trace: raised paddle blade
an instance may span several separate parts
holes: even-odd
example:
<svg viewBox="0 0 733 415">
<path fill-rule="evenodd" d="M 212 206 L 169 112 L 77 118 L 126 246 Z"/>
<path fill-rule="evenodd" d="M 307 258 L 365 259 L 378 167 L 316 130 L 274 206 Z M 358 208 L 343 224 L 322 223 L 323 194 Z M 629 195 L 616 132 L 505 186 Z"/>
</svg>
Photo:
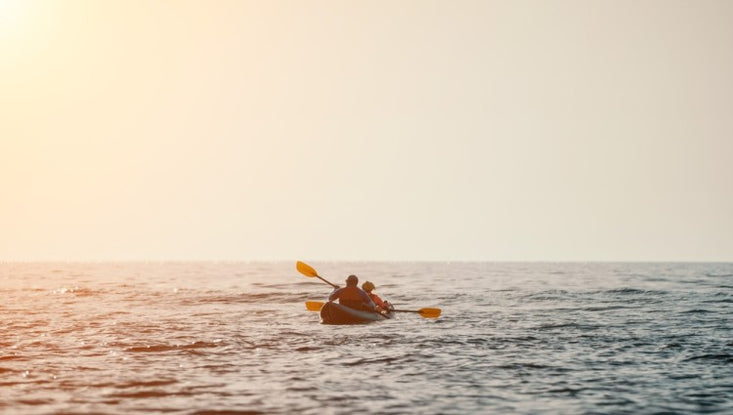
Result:
<svg viewBox="0 0 733 415">
<path fill-rule="evenodd" d="M 306 304 L 306 309 L 310 311 L 320 311 L 324 304 L 323 302 L 311 301 L 306 301 L 305 306 Z"/>
<path fill-rule="evenodd" d="M 319 276 L 315 269 L 308 265 L 298 260 L 296 264 L 296 269 L 302 274 L 308 277 L 315 277 L 328 284 L 335 288 L 338 288 L 338 286 L 330 282 Z"/>
<path fill-rule="evenodd" d="M 318 277 L 316 270 L 307 264 L 303 262 L 299 261 L 297 261 L 296 265 L 296 269 L 302 274 L 308 277 Z"/>
</svg>

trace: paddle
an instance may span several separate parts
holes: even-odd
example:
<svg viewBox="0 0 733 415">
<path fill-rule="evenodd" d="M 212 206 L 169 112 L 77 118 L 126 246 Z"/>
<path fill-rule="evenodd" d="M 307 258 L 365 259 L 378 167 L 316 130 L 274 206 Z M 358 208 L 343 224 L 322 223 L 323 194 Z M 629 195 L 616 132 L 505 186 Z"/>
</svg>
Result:
<svg viewBox="0 0 733 415">
<path fill-rule="evenodd" d="M 390 310 L 393 312 L 409 312 L 418 313 L 424 318 L 436 318 L 440 316 L 442 310 L 438 308 L 422 308 L 418 310 Z M 308 311 L 320 311 L 324 304 L 323 302 L 313 301 L 306 301 L 305 305 Z"/>
<path fill-rule="evenodd" d="M 316 277 L 335 288 L 338 288 L 338 286 L 330 282 L 319 276 L 316 270 L 307 264 L 300 261 L 296 262 L 296 269 L 302 274 L 308 277 Z"/>
<path fill-rule="evenodd" d="M 306 305 L 307 310 L 312 311 L 320 311 L 324 304 L 323 302 L 311 301 L 306 301 L 305 305 Z"/>
<path fill-rule="evenodd" d="M 418 313 L 424 318 L 438 318 L 441 314 L 442 310 L 438 308 L 422 308 L 418 310 L 402 310 L 394 309 L 390 311 L 395 312 L 407 312 Z"/>
</svg>

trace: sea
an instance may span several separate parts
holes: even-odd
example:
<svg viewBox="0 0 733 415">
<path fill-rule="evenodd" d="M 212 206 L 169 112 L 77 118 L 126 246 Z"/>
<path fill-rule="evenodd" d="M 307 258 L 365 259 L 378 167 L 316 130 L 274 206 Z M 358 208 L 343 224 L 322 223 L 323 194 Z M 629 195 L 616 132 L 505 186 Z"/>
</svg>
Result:
<svg viewBox="0 0 733 415">
<path fill-rule="evenodd" d="M 0 414 L 625 414 L 733 414 L 733 263 L 367 262 L 331 262 L 303 259 L 325 279 L 340 285 L 350 273 L 376 284 L 376 292 L 400 309 L 441 308 L 440 318 L 427 318 L 407 310 L 393 319 L 365 325 L 337 326 L 320 324 L 319 313 L 306 310 L 305 301 L 325 301 L 332 288 L 321 280 L 300 275 L 293 262 L 192 262 L 0 263 Z"/>
</svg>

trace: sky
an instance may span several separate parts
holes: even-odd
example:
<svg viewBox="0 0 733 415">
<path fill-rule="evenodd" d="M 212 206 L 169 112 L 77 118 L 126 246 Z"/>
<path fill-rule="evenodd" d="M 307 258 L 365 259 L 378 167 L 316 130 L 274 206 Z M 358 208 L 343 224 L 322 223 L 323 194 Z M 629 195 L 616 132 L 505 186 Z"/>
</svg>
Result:
<svg viewBox="0 0 733 415">
<path fill-rule="evenodd" d="M 69 1 L 0 0 L 0 261 L 197 260 L 620 261 L 733 261 L 733 2 L 657 0 L 501 1 L 340 1 Z"/>
</svg>

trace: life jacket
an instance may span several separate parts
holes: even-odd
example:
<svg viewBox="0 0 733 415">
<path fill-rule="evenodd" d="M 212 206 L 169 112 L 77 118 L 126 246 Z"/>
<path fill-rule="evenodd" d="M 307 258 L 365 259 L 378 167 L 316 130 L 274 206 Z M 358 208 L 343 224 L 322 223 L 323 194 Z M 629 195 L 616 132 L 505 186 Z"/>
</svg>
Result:
<svg viewBox="0 0 733 415">
<path fill-rule="evenodd" d="M 386 309 L 388 307 L 387 306 L 381 298 L 377 295 L 370 292 L 367 292 L 367 293 L 371 299 L 375 304 L 376 305 L 382 309 Z"/>
<path fill-rule="evenodd" d="M 351 308 L 360 310 L 364 308 L 364 301 L 359 293 L 359 289 L 354 286 L 346 286 L 340 291 L 339 296 L 339 304 L 344 305 Z"/>
</svg>

